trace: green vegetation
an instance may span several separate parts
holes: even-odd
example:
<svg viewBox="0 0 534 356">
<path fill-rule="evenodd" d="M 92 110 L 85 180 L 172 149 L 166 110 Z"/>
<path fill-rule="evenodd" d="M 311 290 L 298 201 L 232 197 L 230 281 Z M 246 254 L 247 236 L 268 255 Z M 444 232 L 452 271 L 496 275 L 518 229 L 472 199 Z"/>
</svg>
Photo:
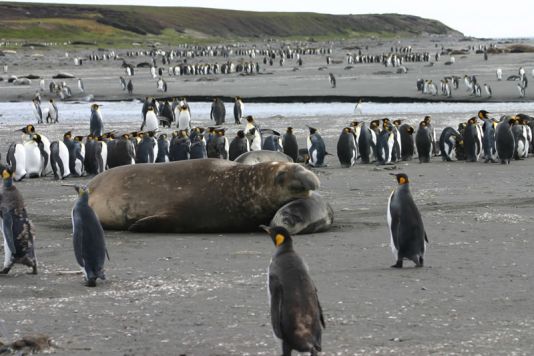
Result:
<svg viewBox="0 0 534 356">
<path fill-rule="evenodd" d="M 49 42 L 80 41 L 102 44 L 127 45 L 134 41 L 143 43 L 156 41 L 162 43 L 174 43 L 184 41 L 196 43 L 220 41 L 274 38 L 283 39 L 317 39 L 362 38 L 371 35 L 375 37 L 388 38 L 399 36 L 414 36 L 426 34 L 460 34 L 439 22 L 413 16 L 392 14 L 372 15 L 334 15 L 311 13 L 251 12 L 198 8 L 80 5 L 9 3 L 0 3 L 0 38 L 10 40 L 41 41 Z"/>
</svg>

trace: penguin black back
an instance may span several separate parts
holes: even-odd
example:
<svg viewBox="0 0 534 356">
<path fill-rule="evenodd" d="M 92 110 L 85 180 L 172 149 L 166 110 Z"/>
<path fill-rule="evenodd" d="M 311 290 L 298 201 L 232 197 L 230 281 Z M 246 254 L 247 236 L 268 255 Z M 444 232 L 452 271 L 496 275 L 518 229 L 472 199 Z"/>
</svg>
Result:
<svg viewBox="0 0 534 356">
<path fill-rule="evenodd" d="M 293 129 L 292 127 L 288 127 L 285 134 L 284 135 L 282 140 L 282 144 L 284 153 L 292 158 L 294 162 L 297 162 L 299 149 L 297 141 L 295 136 L 293 133 Z"/>
<path fill-rule="evenodd" d="M 271 260 L 268 273 L 271 314 L 271 320 L 274 333 L 282 342 L 283 356 L 290 356 L 292 349 L 301 352 L 309 352 L 315 356 L 321 349 L 321 341 L 322 331 L 321 327 L 325 327 L 324 319 L 316 288 L 303 261 L 294 251 L 292 239 L 288 231 L 282 227 L 274 227 L 260 226 L 268 232 L 276 248 Z"/>
</svg>

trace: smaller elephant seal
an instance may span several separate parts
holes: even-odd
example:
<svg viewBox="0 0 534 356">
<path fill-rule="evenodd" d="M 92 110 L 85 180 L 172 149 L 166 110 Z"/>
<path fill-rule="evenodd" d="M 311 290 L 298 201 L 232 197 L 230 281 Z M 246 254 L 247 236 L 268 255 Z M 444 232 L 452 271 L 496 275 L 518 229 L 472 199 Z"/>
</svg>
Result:
<svg viewBox="0 0 534 356">
<path fill-rule="evenodd" d="M 289 156 L 281 152 L 276 151 L 264 150 L 259 150 L 257 151 L 252 151 L 244 153 L 237 157 L 234 162 L 236 162 L 248 165 L 254 165 L 259 163 L 268 162 L 286 162 L 293 163 L 293 159 Z"/>
<path fill-rule="evenodd" d="M 290 234 L 294 235 L 299 234 L 308 234 L 326 231 L 330 228 L 333 222 L 334 214 L 332 207 L 328 203 L 324 201 L 321 195 L 313 191 L 309 197 L 294 200 L 286 204 L 279 209 L 271 221 L 270 227 L 281 226 L 288 230 Z"/>
</svg>

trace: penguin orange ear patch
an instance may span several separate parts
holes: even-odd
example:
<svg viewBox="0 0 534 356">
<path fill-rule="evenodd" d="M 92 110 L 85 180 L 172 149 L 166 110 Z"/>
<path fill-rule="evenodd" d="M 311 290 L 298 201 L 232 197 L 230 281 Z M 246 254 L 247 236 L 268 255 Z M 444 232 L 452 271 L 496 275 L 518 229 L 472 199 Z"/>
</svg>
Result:
<svg viewBox="0 0 534 356">
<path fill-rule="evenodd" d="M 3 170 L 2 175 L 3 178 L 6 179 L 10 178 L 11 176 L 8 170 Z"/>
<path fill-rule="evenodd" d="M 280 234 L 277 234 L 275 237 L 275 244 L 277 247 L 284 243 L 285 239 L 284 235 Z"/>
<path fill-rule="evenodd" d="M 407 183 L 407 182 L 406 178 L 402 177 L 400 177 L 399 180 L 399 184 L 402 184 L 400 185 Z"/>
</svg>

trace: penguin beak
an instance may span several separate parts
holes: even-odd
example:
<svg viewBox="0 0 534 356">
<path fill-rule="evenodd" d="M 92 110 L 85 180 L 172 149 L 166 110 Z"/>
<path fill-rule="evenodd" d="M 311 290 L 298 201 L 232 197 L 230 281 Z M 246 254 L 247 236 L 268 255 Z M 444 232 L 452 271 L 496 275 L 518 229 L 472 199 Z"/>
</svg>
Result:
<svg viewBox="0 0 534 356">
<path fill-rule="evenodd" d="M 268 226 L 264 225 L 260 225 L 258 226 L 269 234 L 271 233 L 271 229 Z"/>
</svg>

